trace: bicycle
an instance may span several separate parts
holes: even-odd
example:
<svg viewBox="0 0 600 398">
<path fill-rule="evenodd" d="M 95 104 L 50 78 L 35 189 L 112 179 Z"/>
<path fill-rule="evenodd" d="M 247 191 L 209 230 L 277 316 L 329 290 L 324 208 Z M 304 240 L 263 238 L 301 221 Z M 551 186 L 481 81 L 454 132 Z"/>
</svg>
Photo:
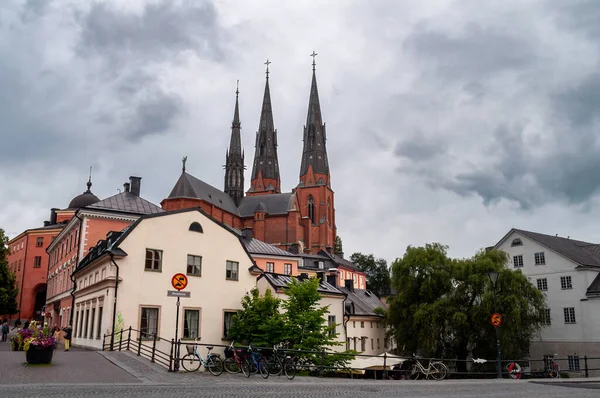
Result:
<svg viewBox="0 0 600 398">
<path fill-rule="evenodd" d="M 447 376 L 448 372 L 447 366 L 440 361 L 430 361 L 428 367 L 426 368 L 420 363 L 419 359 L 423 359 L 420 355 L 413 354 L 415 362 L 410 371 L 408 375 L 408 379 L 415 380 L 419 378 L 421 374 L 425 376 L 427 380 L 431 376 L 435 380 L 443 380 Z"/>
<path fill-rule="evenodd" d="M 560 369 L 558 363 L 553 359 L 559 354 L 554 354 L 552 357 L 548 356 L 544 356 L 544 371 L 546 376 L 552 378 L 559 378 L 560 376 Z"/>
<path fill-rule="evenodd" d="M 294 359 L 288 355 L 281 349 L 281 345 L 273 345 L 273 354 L 267 363 L 268 367 L 268 372 L 272 375 L 282 376 L 281 375 L 283 372 L 290 381 L 295 377 L 296 371 L 296 365 Z"/>
<path fill-rule="evenodd" d="M 259 353 L 253 350 L 251 343 L 248 347 L 247 352 L 242 363 L 242 373 L 248 378 L 251 373 L 255 373 L 258 371 L 265 380 L 269 375 L 267 362 L 263 356 Z"/>
<path fill-rule="evenodd" d="M 234 341 L 232 341 L 229 347 L 225 348 L 225 356 L 226 358 L 224 362 L 223 361 L 224 368 L 228 373 L 235 374 L 241 372 L 242 364 L 242 360 L 240 357 L 244 351 L 240 350 L 236 350 L 234 346 Z"/>
<path fill-rule="evenodd" d="M 222 375 L 223 370 L 223 363 L 219 354 L 209 352 L 215 347 L 211 346 L 207 346 L 207 355 L 206 359 L 203 358 L 199 350 L 197 345 L 186 344 L 186 347 L 188 354 L 181 359 L 181 364 L 186 371 L 191 372 L 197 371 L 202 364 L 212 374 L 216 376 Z M 194 340 L 196 341 L 200 341 L 200 337 Z"/>
</svg>

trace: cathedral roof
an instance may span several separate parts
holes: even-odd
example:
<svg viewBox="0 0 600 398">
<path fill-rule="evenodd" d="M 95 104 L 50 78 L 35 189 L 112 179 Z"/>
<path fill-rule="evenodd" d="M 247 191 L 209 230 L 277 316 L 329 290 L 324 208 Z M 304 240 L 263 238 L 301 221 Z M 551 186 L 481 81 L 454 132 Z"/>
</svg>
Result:
<svg viewBox="0 0 600 398">
<path fill-rule="evenodd" d="M 183 172 L 168 197 L 169 198 L 189 198 L 200 199 L 212 204 L 234 215 L 240 215 L 234 201 L 229 195 L 207 183 L 185 172 Z M 250 215 L 253 215 L 254 210 L 257 206 L 255 205 Z"/>
<path fill-rule="evenodd" d="M 289 193 L 271 194 L 267 195 L 247 196 L 241 200 L 238 210 L 241 217 L 252 217 L 259 204 L 263 203 L 263 205 L 264 211 L 270 215 L 285 214 L 294 209 L 295 194 L 290 192 Z"/>
</svg>

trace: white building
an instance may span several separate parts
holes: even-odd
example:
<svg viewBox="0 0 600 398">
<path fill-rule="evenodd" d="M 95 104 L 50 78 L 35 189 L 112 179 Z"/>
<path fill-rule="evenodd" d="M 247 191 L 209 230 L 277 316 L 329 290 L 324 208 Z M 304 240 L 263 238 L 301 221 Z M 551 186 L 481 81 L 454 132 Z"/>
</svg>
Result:
<svg viewBox="0 0 600 398">
<path fill-rule="evenodd" d="M 600 245 L 556 236 L 546 235 L 517 229 L 513 229 L 493 247 L 505 251 L 509 256 L 508 268 L 521 270 L 533 284 L 543 291 L 547 299 L 548 312 L 545 317 L 545 325 L 538 341 L 532 342 L 530 349 L 531 359 L 535 360 L 556 354 L 558 358 L 567 358 L 568 360 L 559 362 L 561 370 L 584 371 L 584 356 L 600 358 Z M 600 360 L 587 361 L 590 368 L 600 368 Z M 531 363 L 534 369 L 543 367 L 542 363 Z"/>
<path fill-rule="evenodd" d="M 80 287 L 75 294 L 75 315 L 73 343 L 80 346 L 101 348 L 103 334 L 110 334 L 113 329 L 132 329 L 140 331 L 143 338 L 150 339 L 154 333 L 167 340 L 175 339 L 176 309 L 176 298 L 167 296 L 167 290 L 174 290 L 171 284 L 172 277 L 178 273 L 186 274 L 189 282 L 184 291 L 190 292 L 191 298 L 181 298 L 178 337 L 185 340 L 201 336 L 203 343 L 219 344 L 226 336 L 232 315 L 241 307 L 240 301 L 244 294 L 255 286 L 256 277 L 260 272 L 241 242 L 239 234 L 230 228 L 214 220 L 197 209 L 185 209 L 141 217 L 124 231 L 110 234 L 102 241 L 82 260 L 74 274 Z M 159 349 L 168 352 L 170 347 L 167 341 L 159 342 Z M 131 336 L 137 338 L 137 332 Z"/>
</svg>

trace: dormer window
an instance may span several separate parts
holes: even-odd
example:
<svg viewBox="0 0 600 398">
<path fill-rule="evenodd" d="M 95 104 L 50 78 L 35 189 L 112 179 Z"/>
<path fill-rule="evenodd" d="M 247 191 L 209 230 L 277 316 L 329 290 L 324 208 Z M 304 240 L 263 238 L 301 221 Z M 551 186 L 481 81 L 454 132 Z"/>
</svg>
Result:
<svg viewBox="0 0 600 398">
<path fill-rule="evenodd" d="M 516 238 L 512 240 L 511 247 L 518 246 L 522 246 L 523 244 L 520 238 Z"/>
<path fill-rule="evenodd" d="M 189 230 L 195 232 L 203 233 L 203 230 L 201 226 L 198 222 L 194 222 L 190 225 Z"/>
<path fill-rule="evenodd" d="M 318 264 L 319 269 L 324 269 L 324 263 L 323 261 L 319 261 Z"/>
</svg>

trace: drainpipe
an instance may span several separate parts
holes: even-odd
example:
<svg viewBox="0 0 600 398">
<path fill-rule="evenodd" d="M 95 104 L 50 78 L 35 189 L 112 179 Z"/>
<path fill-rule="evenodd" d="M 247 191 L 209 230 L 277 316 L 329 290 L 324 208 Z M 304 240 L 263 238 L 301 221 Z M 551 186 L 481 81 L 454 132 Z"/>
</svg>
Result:
<svg viewBox="0 0 600 398">
<path fill-rule="evenodd" d="M 69 325 L 73 326 L 73 318 L 75 307 L 75 292 L 77 288 L 76 278 L 73 278 L 73 273 L 76 271 L 79 264 L 80 249 L 81 247 L 82 233 L 83 219 L 78 216 L 77 211 L 74 216 L 80 221 L 79 226 L 79 235 L 78 233 L 79 238 L 77 244 L 77 249 L 75 263 L 75 269 L 71 275 L 69 276 L 71 281 L 73 282 L 73 286 L 70 294 L 72 298 L 71 308 L 69 316 Z"/>
<path fill-rule="evenodd" d="M 119 277 L 119 267 L 114 260 L 114 254 L 109 250 L 110 256 L 110 260 L 112 264 L 116 267 L 116 276 L 114 294 L 113 316 L 112 317 L 112 328 L 110 346 L 110 351 L 113 351 L 114 344 L 115 328 L 116 322 L 117 300 L 118 287 Z"/>
<path fill-rule="evenodd" d="M 21 310 L 23 302 L 23 293 L 24 289 L 23 288 L 24 284 L 27 260 L 28 243 L 29 235 L 30 234 L 26 234 L 25 249 L 24 259 L 23 264 L 23 271 L 21 284 L 20 289 L 19 310 L 19 320 L 21 317 Z M 35 310 L 35 301 L 34 303 L 34 312 Z M 35 312 L 33 315 L 35 319 Z M 12 319 L 12 314 L 11 317 Z"/>
</svg>

